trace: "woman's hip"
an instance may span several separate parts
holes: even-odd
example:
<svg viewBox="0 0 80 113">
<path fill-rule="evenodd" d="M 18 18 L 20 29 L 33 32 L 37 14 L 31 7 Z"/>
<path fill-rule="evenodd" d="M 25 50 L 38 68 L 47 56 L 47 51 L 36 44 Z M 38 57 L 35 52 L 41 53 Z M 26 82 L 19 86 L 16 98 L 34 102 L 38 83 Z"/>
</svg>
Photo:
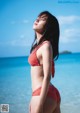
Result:
<svg viewBox="0 0 80 113">
<path fill-rule="evenodd" d="M 49 87 L 46 99 L 48 97 L 49 97 L 56 101 L 58 104 L 61 100 L 60 94 L 57 88 L 55 87 L 53 86 L 55 85 L 50 84 Z M 40 87 L 36 89 L 36 90 L 32 92 L 32 98 L 34 96 L 40 96 L 41 90 L 42 87 L 40 85 Z M 37 98 L 38 98 L 39 97 L 37 97 Z"/>
</svg>

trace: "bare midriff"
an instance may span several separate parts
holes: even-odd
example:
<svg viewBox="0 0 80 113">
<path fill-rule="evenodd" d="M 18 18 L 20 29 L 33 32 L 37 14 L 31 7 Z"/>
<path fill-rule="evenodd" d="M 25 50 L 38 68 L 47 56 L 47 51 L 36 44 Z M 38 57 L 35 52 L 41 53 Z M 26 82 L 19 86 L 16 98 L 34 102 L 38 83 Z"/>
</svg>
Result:
<svg viewBox="0 0 80 113">
<path fill-rule="evenodd" d="M 40 87 L 41 86 L 42 86 L 43 77 L 44 77 L 43 71 L 42 67 L 43 68 L 42 66 L 31 66 L 31 73 L 32 87 L 32 91 L 33 91 Z"/>
<path fill-rule="evenodd" d="M 31 66 L 31 75 L 32 87 L 32 91 L 34 91 L 41 86 L 42 86 L 42 84 L 44 76 L 43 70 L 43 66 Z"/>
</svg>

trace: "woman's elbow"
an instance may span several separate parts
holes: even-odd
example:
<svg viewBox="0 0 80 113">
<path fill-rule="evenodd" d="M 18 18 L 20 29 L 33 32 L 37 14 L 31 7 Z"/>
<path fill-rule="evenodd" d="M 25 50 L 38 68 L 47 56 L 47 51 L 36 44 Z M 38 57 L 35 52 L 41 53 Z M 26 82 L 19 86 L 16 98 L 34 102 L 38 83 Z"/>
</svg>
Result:
<svg viewBox="0 0 80 113">
<path fill-rule="evenodd" d="M 51 75 L 45 75 L 44 78 L 46 81 L 50 81 L 51 79 Z"/>
</svg>

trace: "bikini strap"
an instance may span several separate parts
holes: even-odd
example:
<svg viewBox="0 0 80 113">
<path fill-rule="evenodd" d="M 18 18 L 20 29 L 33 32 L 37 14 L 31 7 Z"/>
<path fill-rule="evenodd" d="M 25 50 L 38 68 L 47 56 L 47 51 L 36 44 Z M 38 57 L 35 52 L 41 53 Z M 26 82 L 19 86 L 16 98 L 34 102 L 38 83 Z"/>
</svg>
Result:
<svg viewBox="0 0 80 113">
<path fill-rule="evenodd" d="M 52 62 L 52 67 L 51 71 L 52 73 L 52 77 L 54 77 L 55 71 L 55 64 L 53 59 Z M 38 46 L 38 48 L 44 44 L 44 43 L 48 43 L 50 41 L 45 40 L 47 41 L 45 41 Z"/>
<path fill-rule="evenodd" d="M 52 61 L 52 70 L 51 68 L 52 77 L 54 77 L 55 71 L 55 65 L 53 59 Z M 43 42 L 35 48 L 35 51 L 39 49 L 39 47 L 41 47 L 44 43 L 48 43 L 49 41 L 47 41 L 47 40 Z"/>
<path fill-rule="evenodd" d="M 44 43 L 49 42 L 47 40 L 43 42 L 39 45 L 33 49 L 32 53 L 36 52 Z"/>
<path fill-rule="evenodd" d="M 52 67 L 51 71 L 52 73 L 52 77 L 54 77 L 55 71 L 55 65 L 53 59 L 52 62 Z"/>
</svg>

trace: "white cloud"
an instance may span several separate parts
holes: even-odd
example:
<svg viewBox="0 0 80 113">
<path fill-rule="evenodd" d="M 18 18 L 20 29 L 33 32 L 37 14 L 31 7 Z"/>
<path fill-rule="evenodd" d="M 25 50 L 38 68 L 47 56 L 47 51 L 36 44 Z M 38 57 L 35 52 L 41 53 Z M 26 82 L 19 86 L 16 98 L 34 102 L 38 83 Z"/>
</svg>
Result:
<svg viewBox="0 0 80 113">
<path fill-rule="evenodd" d="M 25 40 L 16 39 L 18 40 L 13 40 L 9 42 L 11 46 L 28 46 L 27 43 L 27 41 Z"/>
<path fill-rule="evenodd" d="M 30 21 L 25 19 L 24 18 L 23 23 L 25 23 L 25 24 L 29 22 Z"/>
<path fill-rule="evenodd" d="M 29 20 L 25 19 L 24 19 L 20 21 L 11 20 L 13 21 L 9 22 L 13 25 L 16 24 L 21 24 L 19 23 L 25 24 L 29 23 Z"/>
<path fill-rule="evenodd" d="M 31 43 L 27 38 L 23 37 L 21 37 L 18 39 L 10 41 L 10 45 L 13 46 L 27 46 L 25 47 L 30 46 Z"/>
<path fill-rule="evenodd" d="M 59 19 L 59 23 L 60 23 L 60 42 L 62 42 L 62 43 L 70 43 L 71 42 L 71 43 L 78 42 L 80 41 L 80 29 L 79 29 L 79 24 L 78 23 L 80 23 L 79 21 L 80 21 L 80 16 L 72 15 L 71 16 L 60 16 L 58 18 Z M 67 26 L 67 25 L 69 25 Z M 78 23 L 77 23 L 78 22 Z M 63 25 L 64 25 L 64 26 Z"/>
<path fill-rule="evenodd" d="M 24 46 L 22 47 L 26 46 L 24 47 L 31 46 L 31 41 L 27 39 L 30 39 L 26 37 L 28 36 L 25 37 L 24 35 L 21 35 L 19 38 L 12 40 L 4 42 L 0 42 L 0 46 Z"/>
<path fill-rule="evenodd" d="M 58 17 L 60 25 L 67 24 L 71 24 L 75 22 L 76 21 L 80 21 L 80 16 L 77 16 L 73 15 L 71 16 L 60 16 Z"/>
<path fill-rule="evenodd" d="M 60 38 L 60 42 L 65 43 L 75 42 L 80 40 L 80 29 L 77 29 L 72 28 L 68 29 L 65 29 L 61 34 Z"/>
</svg>

